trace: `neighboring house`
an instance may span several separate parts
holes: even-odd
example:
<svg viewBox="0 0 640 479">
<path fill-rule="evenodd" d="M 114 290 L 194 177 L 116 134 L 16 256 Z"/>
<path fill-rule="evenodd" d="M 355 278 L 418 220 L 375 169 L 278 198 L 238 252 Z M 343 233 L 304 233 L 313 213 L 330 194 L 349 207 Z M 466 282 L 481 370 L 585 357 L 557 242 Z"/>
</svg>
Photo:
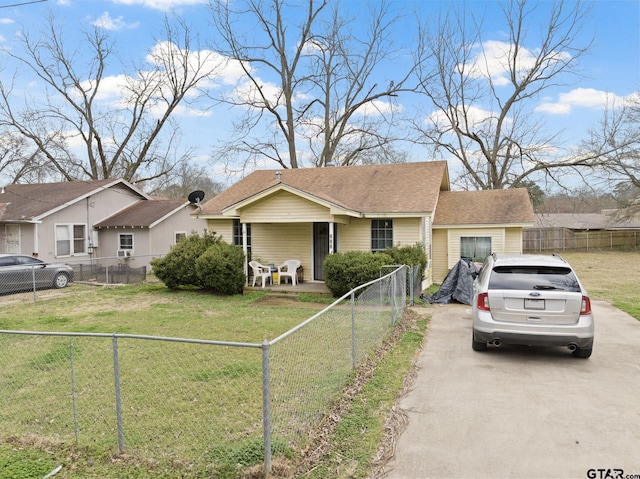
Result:
<svg viewBox="0 0 640 479">
<path fill-rule="evenodd" d="M 127 256 L 127 250 L 136 255 L 165 254 L 176 241 L 176 237 L 207 227 L 205 222 L 196 222 L 190 215 L 194 208 L 185 200 L 156 200 L 122 179 L 101 180 L 38 184 L 10 185 L 0 189 L 0 252 L 33 254 L 46 261 L 66 261 L 105 257 Z M 134 266 L 148 265 L 147 258 L 141 259 Z"/>
<path fill-rule="evenodd" d="M 194 220 L 191 215 L 197 207 L 183 199 L 153 199 L 149 201 L 140 201 L 94 224 L 94 228 L 99 232 L 100 243 L 103 247 L 102 251 L 112 256 L 131 258 L 132 266 L 148 265 L 151 255 L 157 256 L 165 253 L 182 238 L 194 232 L 201 233 L 208 227 L 205 220 Z"/>
<path fill-rule="evenodd" d="M 305 280 L 324 281 L 322 265 L 324 258 L 334 252 L 359 251 L 384 251 L 387 246 L 404 246 L 422 243 L 434 270 L 427 272 L 428 278 L 440 283 L 448 271 L 466 252 L 467 238 L 482 238 L 476 244 L 491 239 L 490 252 L 522 252 L 522 226 L 533 224 L 533 211 L 526 189 L 491 191 L 489 196 L 481 195 L 467 196 L 467 192 L 450 192 L 447 163 L 443 161 L 417 163 L 255 171 L 202 205 L 202 209 L 194 213 L 195 218 L 206 219 L 210 228 L 229 242 L 243 246 L 251 258 L 265 264 L 280 264 L 289 258 L 301 260 Z M 445 213 L 439 214 L 441 200 Z M 457 216 L 461 208 L 465 213 Z M 482 205 L 472 203 L 482 200 Z"/>
<path fill-rule="evenodd" d="M 529 252 L 540 251 L 559 251 L 575 249 L 630 247 L 637 247 L 640 243 L 640 214 L 622 210 L 603 210 L 602 213 L 543 213 L 535 215 L 535 222 L 533 226 L 524 230 L 524 249 Z"/>
</svg>

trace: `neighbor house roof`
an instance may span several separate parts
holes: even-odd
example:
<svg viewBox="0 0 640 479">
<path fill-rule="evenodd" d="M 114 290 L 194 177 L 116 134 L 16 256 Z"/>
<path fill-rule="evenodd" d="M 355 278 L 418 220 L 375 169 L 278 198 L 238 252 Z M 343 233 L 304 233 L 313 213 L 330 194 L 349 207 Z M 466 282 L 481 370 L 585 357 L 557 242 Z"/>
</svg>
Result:
<svg viewBox="0 0 640 479">
<path fill-rule="evenodd" d="M 94 227 L 99 228 L 122 227 L 152 227 L 157 223 L 188 205 L 188 201 L 184 199 L 158 199 L 160 200 L 140 201 L 109 217 L 95 224 Z"/>
<path fill-rule="evenodd" d="M 94 194 L 102 190 L 120 184 L 124 185 L 139 194 L 141 198 L 149 198 L 148 196 L 136 189 L 123 179 L 106 179 L 104 180 L 78 181 L 36 184 L 15 184 L 3 187 L 0 191 L 0 221 L 31 221 L 38 220 Z"/>
<path fill-rule="evenodd" d="M 584 214 L 576 213 L 571 213 L 551 214 L 545 213 L 536 215 L 534 228 L 566 228 L 574 230 L 592 230 L 615 229 L 636 229 L 640 228 L 640 218 L 633 216 L 628 218 L 616 216 L 616 211 L 611 211 L 611 214 L 588 213 Z"/>
<path fill-rule="evenodd" d="M 438 197 L 438 193 L 449 188 L 447 164 L 443 161 L 377 165 L 269 170 L 257 170 L 202 205 L 202 210 L 197 213 L 198 217 L 208 217 L 223 216 L 225 211 L 242 202 L 247 202 L 281 190 L 297 193 L 344 209 L 362 214 L 387 213 L 421 213 L 434 211 Z"/>
<path fill-rule="evenodd" d="M 434 226 L 475 225 L 489 224 L 493 225 L 504 224 L 533 224 L 535 216 L 528 192 L 525 188 L 514 188 L 516 189 L 469 191 L 442 191 L 440 195 L 434 219 Z"/>
</svg>

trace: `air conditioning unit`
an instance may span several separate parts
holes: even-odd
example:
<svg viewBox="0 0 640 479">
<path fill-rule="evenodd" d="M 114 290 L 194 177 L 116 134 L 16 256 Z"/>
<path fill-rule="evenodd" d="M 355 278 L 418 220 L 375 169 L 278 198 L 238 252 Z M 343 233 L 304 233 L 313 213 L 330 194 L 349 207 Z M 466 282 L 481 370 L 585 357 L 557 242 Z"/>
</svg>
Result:
<svg viewBox="0 0 640 479">
<path fill-rule="evenodd" d="M 117 251 L 117 256 L 120 257 L 131 257 L 133 252 L 132 250 L 126 249 L 122 249 Z"/>
</svg>

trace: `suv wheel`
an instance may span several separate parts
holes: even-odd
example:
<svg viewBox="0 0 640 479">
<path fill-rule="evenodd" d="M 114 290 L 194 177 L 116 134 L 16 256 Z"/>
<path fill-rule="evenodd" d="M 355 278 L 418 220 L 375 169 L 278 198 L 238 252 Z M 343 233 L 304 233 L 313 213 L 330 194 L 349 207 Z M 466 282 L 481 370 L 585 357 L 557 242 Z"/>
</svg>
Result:
<svg viewBox="0 0 640 479">
<path fill-rule="evenodd" d="M 475 339 L 475 335 L 472 331 L 472 347 L 474 351 L 486 351 L 487 349 L 487 344 L 486 342 L 476 341 Z"/>
</svg>

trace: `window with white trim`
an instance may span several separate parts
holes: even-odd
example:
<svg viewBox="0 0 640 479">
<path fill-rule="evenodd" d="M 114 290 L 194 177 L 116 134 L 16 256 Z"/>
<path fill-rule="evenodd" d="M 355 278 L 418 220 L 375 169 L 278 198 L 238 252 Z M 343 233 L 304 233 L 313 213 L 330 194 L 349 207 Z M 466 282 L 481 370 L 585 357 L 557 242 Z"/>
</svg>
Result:
<svg viewBox="0 0 640 479">
<path fill-rule="evenodd" d="M 120 233 L 118 236 L 118 256 L 133 256 L 134 241 L 134 237 L 133 233 Z"/>
<path fill-rule="evenodd" d="M 371 220 L 371 252 L 384 252 L 387 247 L 393 247 L 393 220 L 389 219 Z"/>
<path fill-rule="evenodd" d="M 178 244 L 181 241 L 187 238 L 187 232 L 181 231 L 179 232 L 174 232 L 174 244 Z"/>
<path fill-rule="evenodd" d="M 460 237 L 460 257 L 468 261 L 478 262 L 482 263 L 491 253 L 491 237 Z"/>
<path fill-rule="evenodd" d="M 79 254 L 87 254 L 86 244 L 87 245 L 86 224 L 57 224 L 55 228 L 56 256 L 69 256 Z"/>
</svg>

